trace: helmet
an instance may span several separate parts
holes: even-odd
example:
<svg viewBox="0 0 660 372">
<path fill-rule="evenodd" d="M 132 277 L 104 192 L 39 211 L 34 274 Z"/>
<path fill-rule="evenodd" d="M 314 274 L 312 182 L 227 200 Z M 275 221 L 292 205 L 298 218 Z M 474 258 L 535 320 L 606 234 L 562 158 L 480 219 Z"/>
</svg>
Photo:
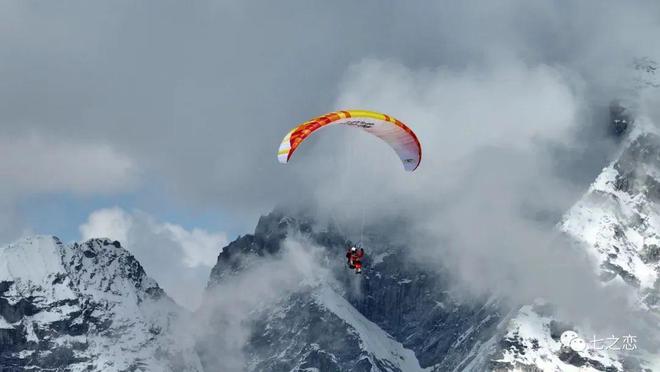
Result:
<svg viewBox="0 0 660 372">
<path fill-rule="evenodd" d="M 352 247 L 351 250 L 353 252 L 354 252 L 358 249 L 356 247 Z"/>
</svg>

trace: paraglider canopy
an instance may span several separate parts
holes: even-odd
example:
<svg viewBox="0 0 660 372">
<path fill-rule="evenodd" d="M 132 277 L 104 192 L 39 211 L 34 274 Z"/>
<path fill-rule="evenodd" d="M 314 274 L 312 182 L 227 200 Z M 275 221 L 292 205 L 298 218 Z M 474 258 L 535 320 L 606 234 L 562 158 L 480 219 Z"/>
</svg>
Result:
<svg viewBox="0 0 660 372">
<path fill-rule="evenodd" d="M 287 163 L 300 144 L 315 131 L 328 125 L 343 125 L 361 129 L 382 139 L 395 151 L 401 160 L 406 171 L 415 171 L 421 162 L 421 145 L 415 133 L 402 122 L 388 115 L 370 111 L 350 110 L 332 112 L 306 122 L 292 129 L 284 138 L 280 145 L 278 152 L 278 159 L 280 163 Z"/>
</svg>

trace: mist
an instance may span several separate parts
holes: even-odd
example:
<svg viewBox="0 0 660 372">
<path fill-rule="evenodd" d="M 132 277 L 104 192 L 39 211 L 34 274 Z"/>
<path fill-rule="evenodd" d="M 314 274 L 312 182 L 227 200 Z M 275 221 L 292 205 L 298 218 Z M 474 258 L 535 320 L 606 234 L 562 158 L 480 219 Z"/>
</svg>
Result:
<svg viewBox="0 0 660 372">
<path fill-rule="evenodd" d="M 660 124 L 659 96 L 652 84 L 641 84 L 633 62 L 641 57 L 660 61 L 659 2 L 559 1 L 544 3 L 508 0 L 495 3 L 473 1 L 387 4 L 378 1 L 317 3 L 246 1 L 180 3 L 163 1 L 156 12 L 148 3 L 6 3 L 0 13 L 0 72 L 4 82 L 0 90 L 0 172 L 7 181 L 1 186 L 0 239 L 31 231 L 19 205 L 36 196 L 66 194 L 74 197 L 163 192 L 163 203 L 180 205 L 191 211 L 218 210 L 232 217 L 244 231 L 251 231 L 257 216 L 277 206 L 310 199 L 320 211 L 355 232 L 363 222 L 376 225 L 383 217 L 396 216 L 410 224 L 410 260 L 451 273 L 460 289 L 475 297 L 494 292 L 516 305 L 541 297 L 556 305 L 569 321 L 631 328 L 627 294 L 617 286 L 602 287 L 588 258 L 556 231 L 562 215 L 578 200 L 602 168 L 614 157 L 622 140 L 611 135 L 606 107 L 614 100 L 622 100 L 634 114 Z M 302 121 L 337 108 L 369 109 L 388 113 L 408 124 L 418 134 L 424 150 L 421 165 L 413 174 L 404 173 L 394 153 L 374 137 L 340 127 L 309 138 L 286 167 L 277 163 L 275 153 L 283 134 Z M 260 303 L 297 289 L 299 276 L 318 275 L 297 261 L 306 255 L 285 253 L 283 259 L 252 268 L 208 296 L 221 321 L 236 337 L 219 340 L 218 345 L 242 364 L 246 314 Z M 151 272 L 168 272 L 174 260 L 186 260 L 176 245 L 172 259 L 160 261 L 157 255 L 144 255 Z M 135 226 L 152 230 L 152 222 Z"/>
<path fill-rule="evenodd" d="M 515 307 L 542 299 L 552 304 L 562 320 L 601 332 L 636 332 L 649 345 L 656 345 L 655 335 L 640 318 L 633 289 L 616 281 L 605 286 L 599 278 L 597 266 L 577 243 L 572 242 L 559 231 L 560 219 L 584 193 L 603 167 L 607 166 L 617 153 L 622 141 L 611 132 L 605 96 L 595 96 L 586 75 L 557 66 L 528 64 L 519 59 L 498 58 L 486 66 L 457 69 L 441 68 L 416 71 L 398 63 L 366 60 L 352 66 L 344 82 L 336 107 L 392 108 L 387 112 L 415 126 L 424 150 L 420 168 L 411 175 L 401 171 L 395 155 L 376 139 L 345 132 L 339 158 L 313 161 L 322 169 L 340 169 L 316 188 L 317 202 L 333 215 L 341 215 L 348 225 L 358 226 L 364 214 L 373 225 L 384 216 L 396 215 L 410 224 L 409 259 L 428 269 L 448 271 L 456 281 L 457 291 L 477 300 L 495 293 Z M 654 116 L 643 108 L 642 100 L 652 100 L 659 96 L 652 90 L 631 91 L 630 85 L 622 85 L 612 100 L 624 97 L 637 116 Z M 567 160 L 590 152 L 592 156 L 568 163 Z M 314 152 L 332 151 L 319 143 Z M 622 66 L 621 77 L 629 73 Z"/>
<path fill-rule="evenodd" d="M 68 2 L 59 5 L 22 3 L 6 4 L 2 13 L 2 71 L 0 139 L 18 143 L 30 137 L 68 146 L 36 147 L 29 158 L 17 147 L 7 148 L 0 167 L 12 176 L 27 168 L 47 174 L 67 174 L 69 163 L 54 164 L 43 171 L 43 153 L 57 157 L 98 146 L 105 160 L 85 163 L 115 174 L 110 183 L 95 184 L 94 172 L 78 172 L 79 183 L 67 182 L 56 188 L 37 187 L 39 178 L 28 178 L 28 193 L 12 194 L 12 208 L 34 195 L 69 193 L 74 196 L 111 194 L 121 196 L 143 190 L 163 192 L 168 201 L 193 211 L 220 210 L 231 215 L 248 232 L 257 216 L 275 205 L 308 196 L 317 184 L 330 181 L 327 171 L 301 156 L 287 167 L 280 166 L 273 155 L 282 136 L 294 125 L 342 105 L 379 110 L 397 116 L 422 134 L 425 153 L 447 143 L 423 136 L 431 128 L 455 128 L 452 142 L 460 149 L 474 134 L 483 141 L 499 139 L 473 133 L 487 126 L 494 135 L 502 124 L 511 132 L 536 128 L 547 111 L 541 111 L 525 123 L 488 120 L 499 107 L 483 105 L 472 110 L 482 121 L 436 111 L 431 121 L 410 108 L 426 105 L 454 106 L 450 96 L 425 96 L 442 102 L 414 102 L 402 92 L 376 80 L 388 81 L 389 70 L 359 68 L 365 61 L 402 66 L 421 83 L 439 73 L 458 75 L 447 82 L 469 81 L 478 89 L 482 77 L 502 73 L 499 79 L 520 79 L 528 72 L 532 78 L 552 79 L 542 73 L 562 75 L 571 89 L 583 92 L 572 100 L 585 128 L 591 128 L 595 105 L 606 105 L 629 85 L 631 61 L 639 57 L 658 58 L 658 3 L 645 1 L 623 4 L 615 1 L 559 2 L 540 4 L 509 0 L 494 5 L 477 2 L 383 5 L 376 1 L 320 3 L 245 1 L 199 2 L 194 6 L 168 1 L 159 3 L 157 18 L 148 3 L 121 2 L 88 4 Z M 609 148 L 590 130 L 578 147 L 598 147 L 597 154 L 579 150 L 563 164 L 565 173 L 571 178 L 597 170 Z M 523 96 L 492 95 L 492 90 L 471 89 L 477 100 L 495 102 L 524 111 L 529 101 L 553 98 L 544 92 L 529 90 Z M 339 134 L 305 144 L 309 155 L 325 153 L 315 147 L 338 149 L 345 143 Z M 371 75 L 369 95 L 351 95 L 352 80 L 365 78 Z M 395 93 L 407 97 L 401 103 L 369 98 Z M 27 164 L 10 161 L 24 156 Z M 429 171 L 425 160 L 419 173 Z M 555 109 L 550 104 L 534 109 Z M 23 226 L 27 222 L 8 216 Z M 457 104 L 469 106 L 469 98 Z M 7 216 L 21 215 L 7 210 Z M 379 167 L 389 169 L 385 160 Z M 318 155 L 309 157 L 322 162 Z"/>
<path fill-rule="evenodd" d="M 254 257 L 252 262 L 248 263 L 246 268 L 237 273 L 228 273 L 221 282 L 206 290 L 203 304 L 196 313 L 192 328 L 197 338 L 204 365 L 209 370 L 221 370 L 229 372 L 244 371 L 249 362 L 246 348 L 253 330 L 252 323 L 259 314 L 266 309 L 270 312 L 276 311 L 277 305 L 295 293 L 304 291 L 321 285 L 333 285 L 334 279 L 331 273 L 331 266 L 323 264 L 324 248 L 316 246 L 302 236 L 292 236 L 283 241 L 281 252 L 277 255 L 264 258 Z"/>
</svg>

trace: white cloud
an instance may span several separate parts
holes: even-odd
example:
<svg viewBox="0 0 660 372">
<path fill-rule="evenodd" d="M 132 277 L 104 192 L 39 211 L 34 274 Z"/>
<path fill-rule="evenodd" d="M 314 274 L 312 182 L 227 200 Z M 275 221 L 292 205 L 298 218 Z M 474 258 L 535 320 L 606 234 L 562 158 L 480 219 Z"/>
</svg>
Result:
<svg viewBox="0 0 660 372">
<path fill-rule="evenodd" d="M 17 135 L 0 133 L 0 207 L 0 222 L 0 241 L 10 241 L 31 230 L 24 216 L 24 208 L 21 203 L 36 196 L 43 195 L 64 194 L 76 197 L 83 196 L 114 195 L 134 190 L 139 181 L 138 168 L 132 158 L 119 151 L 114 147 L 104 142 L 63 139 L 59 136 L 47 136 L 34 132 Z M 47 233 L 59 233 L 54 230 Z"/>
<path fill-rule="evenodd" d="M 585 189 L 562 176 L 556 162 L 556 153 L 574 145 L 575 132 L 584 126 L 582 111 L 587 99 L 579 78 L 573 73 L 544 64 L 531 65 L 514 58 L 509 60 L 496 60 L 483 66 L 454 69 L 444 67 L 430 70 L 414 70 L 397 63 L 367 60 L 355 66 L 347 75 L 337 106 L 384 110 L 407 123 L 417 132 L 423 147 L 421 167 L 411 175 L 402 171 L 394 154 L 381 141 L 345 131 L 345 142 L 353 144 L 354 150 L 334 153 L 348 158 L 337 161 L 344 167 L 313 165 L 323 169 L 339 169 L 329 182 L 319 183 L 317 190 L 321 203 L 329 208 L 338 205 L 353 216 L 360 216 L 366 208 L 367 220 L 378 221 L 384 210 L 411 222 L 408 245 L 410 257 L 432 268 L 444 267 L 453 275 L 461 293 L 477 295 L 500 294 L 516 303 L 526 303 L 541 295 L 568 313 L 566 319 L 591 319 L 601 325 L 611 323 L 612 314 L 625 314 L 629 311 L 618 289 L 601 289 L 598 278 L 580 252 L 558 237 L 554 225 Z"/>
<path fill-rule="evenodd" d="M 79 227 L 82 239 L 101 237 L 119 240 L 125 248 L 132 252 L 145 268 L 148 274 L 152 277 L 180 304 L 193 309 L 198 305 L 207 282 L 210 270 L 216 262 L 220 249 L 228 243 L 226 234 L 209 232 L 205 230 L 196 228 L 188 230 L 181 226 L 171 223 L 157 221 L 154 217 L 140 211 L 129 213 L 117 207 L 94 211 L 87 221 Z"/>
<path fill-rule="evenodd" d="M 487 66 L 452 69 L 447 67 L 428 70 L 414 70 L 397 63 L 368 59 L 354 66 L 345 77 L 336 107 L 353 107 L 385 111 L 409 124 L 418 135 L 423 147 L 422 164 L 413 174 L 402 172 L 397 156 L 379 140 L 363 133 L 347 130 L 323 133 L 332 140 L 318 142 L 313 156 L 299 156 L 296 160 L 308 174 L 310 189 L 314 189 L 324 205 L 330 207 L 337 205 L 355 216 L 361 216 L 363 207 L 377 206 L 390 209 L 407 208 L 416 202 L 429 208 L 449 193 L 455 193 L 469 185 L 493 186 L 489 189 L 503 188 L 502 198 L 511 195 L 513 204 L 522 199 L 513 197 L 523 192 L 525 196 L 546 188 L 554 191 L 534 200 L 562 208 L 575 196 L 570 185 L 558 185 L 558 177 L 552 170 L 550 145 L 570 143 L 572 132 L 580 126 L 578 103 L 582 100 L 581 87 L 572 76 L 544 64 L 530 66 L 514 58 L 498 58 Z M 490 175 L 482 179 L 470 174 L 480 164 L 484 168 L 480 175 Z M 317 169 L 323 169 L 322 178 L 317 176 Z M 333 154 L 324 158 L 317 154 Z"/>
<path fill-rule="evenodd" d="M 342 93 L 338 100 L 337 107 L 364 107 L 385 110 L 411 124 L 418 133 L 424 145 L 426 169 L 430 160 L 435 167 L 450 164 L 470 153 L 481 146 L 503 146 L 528 150 L 538 140 L 561 140 L 566 138 L 568 130 L 576 126 L 577 98 L 567 78 L 559 71 L 547 65 L 527 66 L 515 58 L 505 59 L 498 58 L 492 65 L 480 68 L 473 67 L 460 70 L 443 69 L 415 71 L 400 64 L 375 60 L 366 60 L 352 67 L 345 80 Z"/>
<path fill-rule="evenodd" d="M 103 209 L 92 212 L 89 217 L 88 221 L 79 227 L 80 232 L 83 239 L 100 238 L 108 238 L 120 241 L 127 244 L 128 238 L 128 233 L 133 223 L 133 217 L 120 208 L 116 207 L 113 208 Z"/>
<path fill-rule="evenodd" d="M 75 142 L 54 138 L 48 138 L 34 134 L 15 137 L 0 137 L 0 177 L 11 182 L 3 182 L 0 187 L 4 192 L 16 195 L 26 195 L 30 193 L 65 192 L 88 195 L 93 194 L 106 194 L 131 190 L 137 182 L 137 168 L 132 159 L 104 143 L 84 142 Z"/>
<path fill-rule="evenodd" d="M 322 264 L 324 249 L 301 237 L 290 237 L 284 240 L 280 254 L 260 258 L 253 261 L 243 270 L 225 278 L 207 292 L 203 305 L 193 323 L 186 326 L 195 328 L 195 333 L 201 336 L 199 346 L 204 350 L 205 361 L 213 370 L 232 371 L 244 371 L 248 355 L 245 355 L 245 346 L 249 341 L 252 330 L 250 321 L 259 313 L 259 309 L 266 309 L 294 293 L 321 285 L 335 285 L 330 266 Z"/>
<path fill-rule="evenodd" d="M 195 228 L 189 231 L 178 225 L 166 223 L 160 227 L 160 231 L 170 235 L 173 241 L 178 242 L 182 249 L 185 255 L 185 264 L 190 267 L 204 266 L 211 267 L 215 264 L 218 254 L 218 244 L 227 244 L 227 238 L 224 233 L 218 234 L 210 233 L 202 229 Z"/>
</svg>

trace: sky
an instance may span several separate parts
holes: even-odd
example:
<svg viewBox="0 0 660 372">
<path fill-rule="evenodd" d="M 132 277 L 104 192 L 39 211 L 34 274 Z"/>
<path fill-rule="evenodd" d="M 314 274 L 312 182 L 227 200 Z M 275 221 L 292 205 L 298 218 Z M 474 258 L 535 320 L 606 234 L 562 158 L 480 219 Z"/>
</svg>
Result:
<svg viewBox="0 0 660 372">
<path fill-rule="evenodd" d="M 478 248 L 486 241 L 508 246 L 500 228 L 493 228 L 483 241 L 471 240 L 473 226 L 507 226 L 510 236 L 526 236 L 511 245 L 519 248 L 540 237 L 578 197 L 616 150 L 616 140 L 608 136 L 606 108 L 613 99 L 624 99 L 644 114 L 658 116 L 653 93 L 635 90 L 634 58 L 660 58 L 660 5 L 653 1 L 559 1 L 539 3 L 512 0 L 497 2 L 362 2 L 242 1 L 188 1 L 6 2 L 0 5 L 0 170 L 0 241 L 5 243 L 28 234 L 54 234 L 68 242 L 100 235 L 119 239 L 175 299 L 195 307 L 220 248 L 238 235 L 251 232 L 260 214 L 298 200 L 312 200 L 351 223 L 364 212 L 372 220 L 381 212 L 413 216 L 424 236 L 466 247 L 455 259 L 467 265 L 458 275 L 480 269 L 471 263 L 493 258 Z M 413 175 L 402 172 L 394 154 L 370 136 L 336 129 L 310 139 L 287 167 L 277 163 L 275 153 L 282 137 L 292 126 L 318 115 L 345 106 L 386 112 L 406 122 L 418 133 L 425 151 L 421 167 Z M 505 262 L 513 261 L 520 249 L 503 249 Z M 499 271 L 485 280 L 499 279 Z"/>
</svg>

